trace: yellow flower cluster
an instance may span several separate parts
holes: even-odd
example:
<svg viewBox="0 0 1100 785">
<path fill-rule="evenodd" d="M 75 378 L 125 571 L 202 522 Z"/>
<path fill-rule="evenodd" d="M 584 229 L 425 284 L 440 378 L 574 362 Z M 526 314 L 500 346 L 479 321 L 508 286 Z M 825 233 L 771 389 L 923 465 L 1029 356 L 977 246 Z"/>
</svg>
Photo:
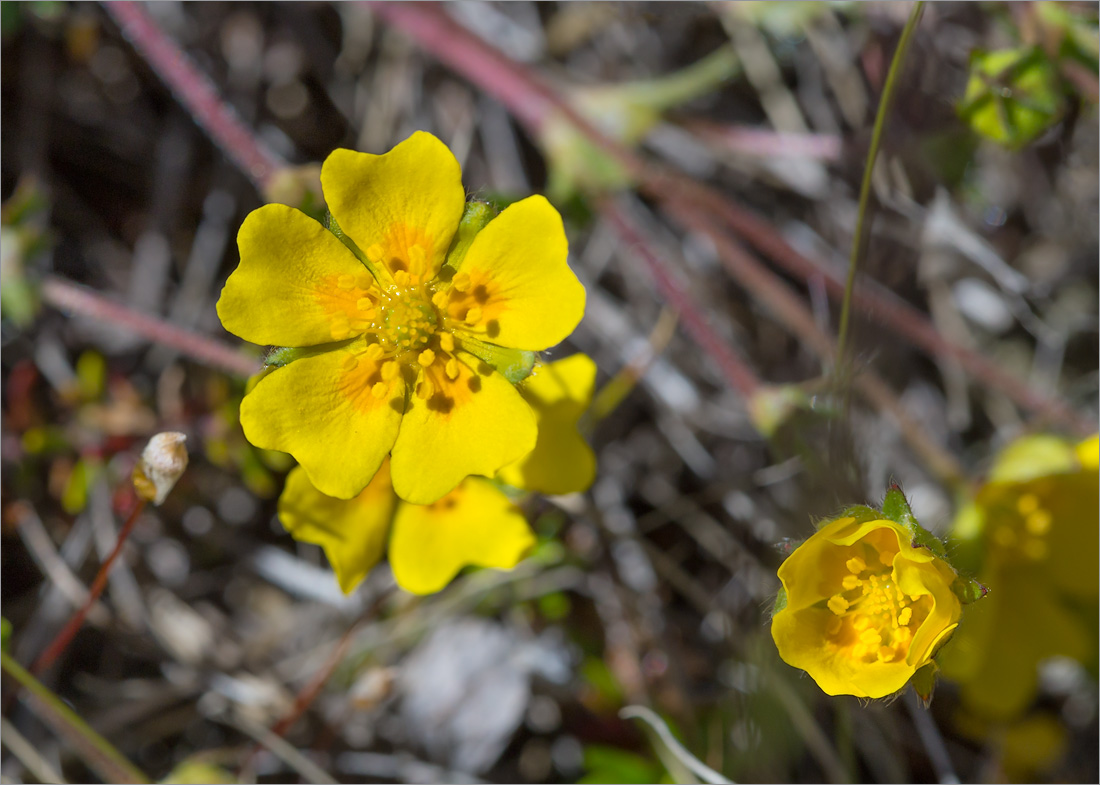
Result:
<svg viewBox="0 0 1100 785">
<path fill-rule="evenodd" d="M 879 698 L 898 692 L 926 665 L 955 629 L 961 615 L 961 601 L 956 594 L 957 574 L 927 532 L 917 531 L 906 504 L 901 520 L 887 519 L 882 512 L 855 507 L 850 515 L 825 523 L 786 559 L 778 573 L 783 586 L 772 621 L 772 634 L 782 659 L 792 666 L 805 670 L 827 694 Z M 903 500 L 899 489 L 890 492 Z"/>
<path fill-rule="evenodd" d="M 435 136 L 418 132 L 382 156 L 337 149 L 322 165 L 319 179 L 331 218 L 326 227 L 292 207 L 272 203 L 249 214 L 239 232 L 240 265 L 227 281 L 217 308 L 225 329 L 251 342 L 281 347 L 242 401 L 240 416 L 245 435 L 257 447 L 290 453 L 301 465 L 290 474 L 278 507 L 281 520 L 295 538 L 323 545 L 345 592 L 357 585 L 387 549 L 398 584 L 418 594 L 439 590 L 465 565 L 512 568 L 535 541 L 521 513 L 488 477 L 524 489 L 562 494 L 587 488 L 594 476 L 595 458 L 576 428 L 592 394 L 596 366 L 583 354 L 536 366 L 536 353 L 567 338 L 584 314 L 584 289 L 567 265 L 567 242 L 559 213 L 540 195 L 516 202 L 496 217 L 487 205 L 466 202 L 458 161 Z"/>
<path fill-rule="evenodd" d="M 420 131 L 382 156 L 336 149 L 321 166 L 321 186 L 334 223 L 331 231 L 294 208 L 271 203 L 248 215 L 238 235 L 241 264 L 228 279 L 217 307 L 225 329 L 253 343 L 305 349 L 295 360 L 263 377 L 241 404 L 241 421 L 246 435 L 255 446 L 293 454 L 318 490 L 340 499 L 354 498 L 365 488 L 390 453 L 393 488 L 402 499 L 422 505 L 437 501 L 468 475 L 489 476 L 533 450 L 537 437 L 537 417 L 504 372 L 520 353 L 545 350 L 569 336 L 584 312 L 584 289 L 567 265 L 567 243 L 560 215 L 541 195 L 514 203 L 489 222 L 476 223 L 466 237 L 460 225 L 467 206 L 458 161 L 438 139 Z"/>
</svg>

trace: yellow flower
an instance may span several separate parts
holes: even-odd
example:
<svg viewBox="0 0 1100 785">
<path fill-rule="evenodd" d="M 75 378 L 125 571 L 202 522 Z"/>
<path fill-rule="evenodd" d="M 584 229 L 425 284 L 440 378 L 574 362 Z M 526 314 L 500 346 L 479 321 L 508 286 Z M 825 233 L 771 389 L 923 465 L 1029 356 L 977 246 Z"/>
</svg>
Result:
<svg viewBox="0 0 1100 785">
<path fill-rule="evenodd" d="M 536 416 L 501 370 L 518 353 L 544 350 L 566 338 L 582 317 L 585 291 L 567 265 L 567 242 L 559 214 L 541 195 L 512 204 L 471 238 L 459 230 L 466 203 L 459 164 L 447 148 L 431 134 L 418 132 L 383 156 L 336 149 L 323 164 L 320 181 L 335 225 L 332 232 L 296 209 L 271 203 L 249 214 L 238 233 L 241 264 L 229 278 L 217 307 L 225 329 L 253 343 L 311 349 L 262 378 L 243 400 L 240 415 L 245 434 L 254 445 L 293 454 L 320 491 L 346 500 L 362 492 L 391 450 L 393 485 L 399 497 L 419 504 L 437 501 L 469 474 L 490 475 L 529 452 L 536 443 Z"/>
<path fill-rule="evenodd" d="M 403 502 L 394 495 L 389 464 L 386 460 L 367 487 L 354 499 L 342 500 L 326 496 L 313 486 L 302 466 L 296 468 L 289 474 L 277 507 L 280 520 L 295 539 L 323 547 L 343 591 L 349 594 L 381 559 L 388 546 L 389 561 L 397 584 L 415 594 L 431 594 L 443 588 L 464 566 L 471 565 L 500 569 L 512 569 L 536 542 L 520 510 L 490 481 L 472 476 L 432 505 L 416 505 Z"/>
<path fill-rule="evenodd" d="M 926 664 L 955 628 L 961 614 L 961 604 L 951 588 L 957 577 L 953 568 L 926 546 L 917 544 L 912 529 L 890 520 L 846 517 L 825 524 L 787 558 L 778 571 L 783 587 L 772 623 L 772 634 L 784 662 L 806 671 L 826 694 L 878 698 L 896 693 Z"/>
<path fill-rule="evenodd" d="M 498 479 L 515 487 L 548 494 L 564 494 L 586 490 L 594 480 L 596 468 L 595 454 L 577 430 L 577 423 L 591 402 L 597 369 L 591 358 L 583 354 L 574 355 L 539 367 L 518 386 L 521 394 L 535 412 L 538 422 L 538 436 L 535 448 L 522 459 L 502 469 L 497 475 Z"/>
<path fill-rule="evenodd" d="M 967 623 L 942 654 L 943 674 L 959 682 L 961 700 L 972 712 L 993 720 L 1010 720 L 1023 714 L 1035 697 L 1038 685 L 1038 665 L 1045 659 L 1059 655 L 1086 663 L 1095 662 L 1096 646 L 1095 624 L 1100 576 L 1097 553 L 1100 548 L 1100 514 L 1097 436 L 1077 446 L 1053 436 L 1028 436 L 1009 445 L 997 459 L 988 480 L 957 517 L 951 535 L 961 566 L 975 570 L 978 579 L 991 588 L 988 599 L 968 614 Z"/>
</svg>

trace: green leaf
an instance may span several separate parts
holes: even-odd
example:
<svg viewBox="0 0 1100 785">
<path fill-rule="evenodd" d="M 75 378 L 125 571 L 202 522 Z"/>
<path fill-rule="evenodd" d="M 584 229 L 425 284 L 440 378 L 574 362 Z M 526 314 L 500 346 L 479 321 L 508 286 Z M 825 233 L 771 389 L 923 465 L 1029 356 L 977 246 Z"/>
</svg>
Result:
<svg viewBox="0 0 1100 785">
<path fill-rule="evenodd" d="M 1060 119 L 1065 106 L 1058 71 L 1039 46 L 989 51 L 977 50 L 971 54 L 970 76 L 965 95 L 958 108 L 960 116 L 979 134 L 1014 149 L 1021 147 L 1035 138 Z"/>
</svg>

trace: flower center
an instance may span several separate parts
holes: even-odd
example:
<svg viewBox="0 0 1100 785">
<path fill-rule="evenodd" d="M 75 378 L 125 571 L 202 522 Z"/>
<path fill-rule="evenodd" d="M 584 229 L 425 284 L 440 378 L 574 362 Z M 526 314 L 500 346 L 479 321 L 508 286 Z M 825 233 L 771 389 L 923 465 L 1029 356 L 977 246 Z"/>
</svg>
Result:
<svg viewBox="0 0 1100 785">
<path fill-rule="evenodd" d="M 891 567 L 896 554 L 879 551 L 878 558 L 886 569 L 871 570 L 858 555 L 848 559 L 846 565 L 848 572 L 841 581 L 842 590 L 828 599 L 827 607 L 835 615 L 827 622 L 826 629 L 830 644 L 834 649 L 865 663 L 905 660 L 915 631 L 919 628 L 931 609 L 932 599 L 925 595 L 917 597 L 904 594 L 895 582 Z"/>
<path fill-rule="evenodd" d="M 387 355 L 401 355 L 426 348 L 437 327 L 438 317 L 434 307 L 420 285 L 386 290 L 380 301 L 380 317 L 374 326 L 379 341 Z"/>
</svg>

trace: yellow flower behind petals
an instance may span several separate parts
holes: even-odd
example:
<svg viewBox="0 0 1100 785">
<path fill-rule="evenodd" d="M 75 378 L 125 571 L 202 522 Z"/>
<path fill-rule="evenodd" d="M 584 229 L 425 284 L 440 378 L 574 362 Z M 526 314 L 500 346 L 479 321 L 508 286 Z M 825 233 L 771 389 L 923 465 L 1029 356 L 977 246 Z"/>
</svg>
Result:
<svg viewBox="0 0 1100 785">
<path fill-rule="evenodd" d="M 294 361 L 264 376 L 241 404 L 241 425 L 252 444 L 293 454 L 320 491 L 345 500 L 360 493 L 392 450 L 392 482 L 399 496 L 414 503 L 433 503 L 470 474 L 491 475 L 535 447 L 536 417 L 510 381 L 480 357 L 504 350 L 541 351 L 563 340 L 577 325 L 584 311 L 584 290 L 567 265 L 567 243 L 559 213 L 541 196 L 533 196 L 509 206 L 471 239 L 453 261 L 448 256 L 466 204 L 460 168 L 451 152 L 435 137 L 420 131 L 382 156 L 336 149 L 324 163 L 320 176 L 326 201 L 343 238 L 293 208 L 271 204 L 250 213 L 238 234 L 241 264 L 229 278 L 217 306 L 224 328 L 253 343 L 311 349 Z"/>
<path fill-rule="evenodd" d="M 522 396 L 532 407 L 538 420 L 538 436 L 535 448 L 520 460 L 502 469 L 497 475 L 498 479 L 515 487 L 548 494 L 563 494 L 584 491 L 591 485 L 595 477 L 596 461 L 594 452 L 577 430 L 578 421 L 590 404 L 595 384 L 596 367 L 591 358 L 583 354 L 576 354 L 537 368 L 519 387 Z"/>
<path fill-rule="evenodd" d="M 961 701 L 971 713 L 993 721 L 1009 721 L 1024 715 L 1038 691 L 1040 662 L 1059 655 L 1087 664 L 1096 657 L 1095 621 L 1100 573 L 1096 550 L 1100 548 L 1098 460 L 1098 439 L 1094 436 L 1077 445 L 1054 436 L 1036 435 L 1018 439 L 1000 452 L 987 481 L 956 518 L 951 534 L 961 567 L 970 568 L 990 590 L 989 597 L 969 612 L 966 624 L 942 655 L 943 674 L 959 683 Z"/>
<path fill-rule="evenodd" d="M 410 593 L 427 594 L 441 590 L 466 565 L 508 570 L 514 567 L 533 547 L 535 539 L 519 509 L 490 481 L 472 477 L 431 505 L 415 505 L 400 501 L 393 492 L 388 461 L 384 462 L 369 485 L 355 499 L 341 500 L 324 495 L 311 484 L 303 467 L 297 467 L 289 474 L 278 507 L 279 519 L 294 539 L 322 546 L 344 593 L 350 593 L 382 558 L 388 546 L 390 564 L 397 584 Z"/>
<path fill-rule="evenodd" d="M 772 619 L 772 634 L 782 659 L 792 666 L 806 671 L 827 694 L 881 699 L 902 689 L 954 630 L 961 615 L 961 604 L 950 587 L 957 577 L 953 568 L 925 547 L 913 547 L 910 530 L 890 520 L 859 521 L 850 517 L 828 522 L 789 556 L 778 571 L 787 600 Z"/>
</svg>

